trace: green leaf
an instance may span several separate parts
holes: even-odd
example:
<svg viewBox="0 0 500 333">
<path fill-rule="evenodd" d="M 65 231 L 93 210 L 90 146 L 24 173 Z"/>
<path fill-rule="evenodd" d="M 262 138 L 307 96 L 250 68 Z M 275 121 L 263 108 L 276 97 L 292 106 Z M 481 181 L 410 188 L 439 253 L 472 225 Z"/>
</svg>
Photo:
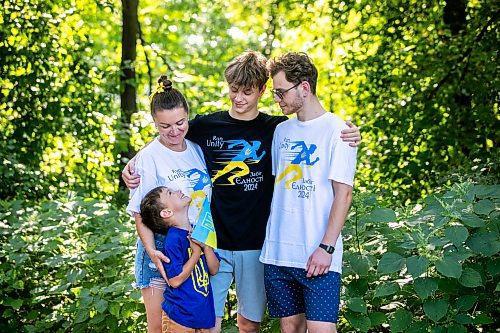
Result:
<svg viewBox="0 0 500 333">
<path fill-rule="evenodd" d="M 371 327 L 375 327 L 380 325 L 386 322 L 387 321 L 387 317 L 384 313 L 380 312 L 373 312 L 368 314 L 369 318 L 371 322 Z"/>
<path fill-rule="evenodd" d="M 478 272 L 471 268 L 465 268 L 462 273 L 459 280 L 460 284 L 464 286 L 473 288 L 476 287 L 483 286 L 483 282 L 481 276 Z"/>
<path fill-rule="evenodd" d="M 426 299 L 430 296 L 434 294 L 434 292 L 438 289 L 438 285 L 437 281 L 432 278 L 427 278 L 423 277 L 425 278 L 417 278 L 413 283 L 413 284 L 415 291 L 422 300 Z"/>
<path fill-rule="evenodd" d="M 82 279 L 86 276 L 87 272 L 87 270 L 83 269 L 73 269 L 68 272 L 68 281 L 72 283 L 73 283 Z"/>
<path fill-rule="evenodd" d="M 357 297 L 356 297 L 349 299 L 347 302 L 347 307 L 352 311 L 366 314 L 367 312 L 367 307 L 365 302 L 363 298 Z"/>
<path fill-rule="evenodd" d="M 363 332 L 368 332 L 369 329 L 372 324 L 371 323 L 369 318 L 365 315 L 348 311 L 344 314 L 346 318 L 353 327 L 354 328 L 359 330 Z"/>
<path fill-rule="evenodd" d="M 474 318 L 473 323 L 476 325 L 485 325 L 494 323 L 493 319 L 490 317 L 485 313 L 480 313 Z"/>
<path fill-rule="evenodd" d="M 447 301 L 443 300 L 429 300 L 425 301 L 423 306 L 425 314 L 429 317 L 432 321 L 437 322 L 447 314 L 448 308 L 449 305 Z"/>
<path fill-rule="evenodd" d="M 460 324 L 469 325 L 467 324 L 472 324 L 473 320 L 471 316 L 468 314 L 464 313 L 460 313 L 456 315 L 454 321 Z"/>
<path fill-rule="evenodd" d="M 89 322 L 89 323 L 93 324 L 97 324 L 105 320 L 106 316 L 106 315 L 101 313 L 99 314 L 98 314 L 92 318 Z"/>
<path fill-rule="evenodd" d="M 449 257 L 445 256 L 441 261 L 436 262 L 436 268 L 438 272 L 447 277 L 457 278 L 458 279 L 462 273 L 462 267 L 460 263 L 456 261 Z"/>
<path fill-rule="evenodd" d="M 3 305 L 11 307 L 14 309 L 18 309 L 22 306 L 23 302 L 23 300 L 21 299 L 8 298 L 2 301 L 2 303 Z"/>
<path fill-rule="evenodd" d="M 477 197 L 482 198 L 489 198 L 496 199 L 500 198 L 500 185 L 477 185 L 474 187 L 474 191 Z"/>
<path fill-rule="evenodd" d="M 490 257 L 494 255 L 500 251 L 500 242 L 496 239 L 499 237 L 492 232 L 487 233 L 475 233 L 468 239 L 466 243 L 474 252 L 479 253 L 485 256 Z"/>
<path fill-rule="evenodd" d="M 405 258 L 398 254 L 390 252 L 388 252 L 384 254 L 380 260 L 377 268 L 377 272 L 380 274 L 388 274 L 400 271 L 404 266 L 405 264 Z"/>
<path fill-rule="evenodd" d="M 130 292 L 130 298 L 134 300 L 139 300 L 142 296 L 141 291 L 139 289 L 135 289 Z"/>
<path fill-rule="evenodd" d="M 484 227 L 485 224 L 483 220 L 476 215 L 471 213 L 463 213 L 462 215 L 461 213 L 460 220 L 466 225 L 472 227 Z"/>
<path fill-rule="evenodd" d="M 370 215 L 370 220 L 373 222 L 387 223 L 392 222 L 396 222 L 397 220 L 396 214 L 393 210 L 386 208 L 377 208 L 371 212 Z"/>
<path fill-rule="evenodd" d="M 467 311 L 471 309 L 474 305 L 477 300 L 477 296 L 469 295 L 465 295 L 459 297 L 456 302 L 456 306 L 459 311 Z"/>
<path fill-rule="evenodd" d="M 355 279 L 346 285 L 348 292 L 349 296 L 364 296 L 366 293 L 368 289 L 368 283 L 366 279 L 362 278 L 360 279 Z"/>
<path fill-rule="evenodd" d="M 118 318 L 120 317 L 120 313 L 121 305 L 119 303 L 113 302 L 109 307 L 109 312 L 114 316 Z"/>
<path fill-rule="evenodd" d="M 427 320 L 421 320 L 423 321 L 418 321 L 413 323 L 406 331 L 405 333 L 417 333 L 426 332 L 428 331 L 429 323 Z"/>
<path fill-rule="evenodd" d="M 468 238 L 469 234 L 468 230 L 466 227 L 462 226 L 453 226 L 446 228 L 445 232 L 446 238 L 452 242 L 455 246 L 459 246 Z"/>
<path fill-rule="evenodd" d="M 105 300 L 100 298 L 96 298 L 98 299 L 95 302 L 95 306 L 96 310 L 100 313 L 102 313 L 107 309 L 108 305 L 108 301 Z"/>
<path fill-rule="evenodd" d="M 489 215 L 495 208 L 495 203 L 488 199 L 484 199 L 479 201 L 475 204 L 473 209 L 476 214 L 481 215 Z"/>
<path fill-rule="evenodd" d="M 379 285 L 376 287 L 374 297 L 382 297 L 390 295 L 397 293 L 400 289 L 399 285 L 397 283 L 393 282 L 389 282 L 387 283 L 383 283 Z"/>
<path fill-rule="evenodd" d="M 86 310 L 88 309 L 79 309 L 75 316 L 75 323 L 81 323 L 85 321 L 89 318 L 89 311 Z"/>
<path fill-rule="evenodd" d="M 429 260 L 425 257 L 421 256 L 413 256 L 406 259 L 406 264 L 408 271 L 412 276 L 413 278 L 417 278 L 418 277 L 426 271 L 429 264 Z"/>
<path fill-rule="evenodd" d="M 450 220 L 451 219 L 447 216 L 436 215 L 434 219 L 434 227 L 437 228 L 441 227 L 447 224 Z"/>
<path fill-rule="evenodd" d="M 370 268 L 370 264 L 369 260 L 366 256 L 360 255 L 354 255 L 350 261 L 350 264 L 354 272 L 360 276 L 365 276 L 367 275 Z"/>
<path fill-rule="evenodd" d="M 498 283 L 497 284 L 497 285 L 495 289 L 495 292 L 499 292 L 500 290 L 500 282 Z"/>
<path fill-rule="evenodd" d="M 391 329 L 391 332 L 402 332 L 411 324 L 412 320 L 412 315 L 409 311 L 399 308 L 394 314 L 394 315 L 393 319 L 389 320 L 389 325 Z"/>
<path fill-rule="evenodd" d="M 450 326 L 449 325 L 447 332 L 450 333 L 467 333 L 467 329 L 463 326 L 458 324 L 454 324 Z"/>
<path fill-rule="evenodd" d="M 486 266 L 487 266 L 486 270 L 490 275 L 495 276 L 499 274 L 500 274 L 500 260 L 495 260 L 491 261 L 488 261 Z"/>
</svg>

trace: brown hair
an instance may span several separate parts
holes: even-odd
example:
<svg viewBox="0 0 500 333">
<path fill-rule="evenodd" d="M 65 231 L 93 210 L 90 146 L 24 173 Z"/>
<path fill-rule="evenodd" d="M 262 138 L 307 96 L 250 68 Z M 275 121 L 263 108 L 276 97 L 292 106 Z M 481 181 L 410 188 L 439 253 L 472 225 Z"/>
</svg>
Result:
<svg viewBox="0 0 500 333">
<path fill-rule="evenodd" d="M 150 229 L 155 233 L 166 234 L 169 228 L 160 214 L 163 209 L 167 208 L 162 205 L 160 201 L 160 195 L 163 189 L 166 189 L 166 187 L 161 186 L 155 188 L 147 193 L 145 197 L 142 199 L 140 207 L 142 222 Z"/>
<path fill-rule="evenodd" d="M 172 83 L 166 75 L 162 75 L 157 79 L 158 84 L 156 88 L 151 95 L 151 116 L 155 117 L 156 112 L 166 110 L 170 110 L 181 107 L 188 113 L 189 109 L 187 101 L 183 94 L 178 90 L 174 88 Z"/>
<path fill-rule="evenodd" d="M 307 81 L 311 87 L 311 91 L 315 96 L 316 92 L 316 88 L 318 72 L 315 66 L 312 62 L 307 54 L 302 52 L 299 53 L 295 52 L 289 52 L 284 55 L 276 59 L 276 58 L 269 61 L 269 69 L 272 78 L 282 70 L 285 74 L 286 80 L 294 84 L 297 84 L 303 81 Z"/>
<path fill-rule="evenodd" d="M 264 55 L 256 51 L 249 50 L 244 52 L 232 60 L 226 68 L 224 72 L 225 79 L 229 85 L 241 86 L 245 88 L 250 88 L 257 87 L 261 89 L 264 87 L 269 77 L 269 74 L 267 68 L 267 60 Z"/>
</svg>

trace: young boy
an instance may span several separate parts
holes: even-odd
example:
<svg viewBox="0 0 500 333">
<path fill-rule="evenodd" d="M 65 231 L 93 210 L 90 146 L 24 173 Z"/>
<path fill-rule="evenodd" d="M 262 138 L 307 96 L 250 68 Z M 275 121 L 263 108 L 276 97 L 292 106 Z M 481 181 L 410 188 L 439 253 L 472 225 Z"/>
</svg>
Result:
<svg viewBox="0 0 500 333">
<path fill-rule="evenodd" d="M 189 236 L 191 228 L 188 217 L 188 209 L 191 199 L 180 191 L 174 191 L 166 187 L 157 187 L 149 192 L 141 202 L 141 215 L 143 223 L 155 233 L 167 233 L 164 244 L 164 253 L 170 258 L 170 262 L 164 264 L 169 286 L 164 293 L 165 300 L 162 304 L 162 333 L 193 332 L 199 333 L 206 332 L 215 325 L 215 314 L 214 301 L 209 276 L 217 274 L 219 267 L 219 260 L 213 249 L 206 245 L 192 240 Z"/>
</svg>

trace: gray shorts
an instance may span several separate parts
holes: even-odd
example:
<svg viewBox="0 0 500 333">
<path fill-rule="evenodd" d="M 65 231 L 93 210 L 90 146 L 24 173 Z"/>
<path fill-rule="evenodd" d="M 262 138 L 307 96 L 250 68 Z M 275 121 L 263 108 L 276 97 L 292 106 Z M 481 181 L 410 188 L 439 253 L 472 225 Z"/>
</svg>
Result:
<svg viewBox="0 0 500 333">
<path fill-rule="evenodd" d="M 211 281 L 215 305 L 215 312 L 217 317 L 224 317 L 224 309 L 228 291 L 234 278 L 238 303 L 237 312 L 245 318 L 251 321 L 260 322 L 263 320 L 266 307 L 266 299 L 264 283 L 264 266 L 259 260 L 261 250 L 235 251 L 230 251 L 217 249 L 217 252 L 220 256 L 220 266 L 219 271 L 216 275 L 211 277 Z"/>
</svg>

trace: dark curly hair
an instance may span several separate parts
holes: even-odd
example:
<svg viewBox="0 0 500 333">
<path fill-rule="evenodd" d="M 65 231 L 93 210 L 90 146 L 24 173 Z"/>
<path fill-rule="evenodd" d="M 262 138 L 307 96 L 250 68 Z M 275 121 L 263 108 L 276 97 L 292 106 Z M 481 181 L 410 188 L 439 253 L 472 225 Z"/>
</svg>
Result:
<svg viewBox="0 0 500 333">
<path fill-rule="evenodd" d="M 282 70 L 285 74 L 286 80 L 294 84 L 297 84 L 303 81 L 307 81 L 311 87 L 311 91 L 315 96 L 317 83 L 318 71 L 307 54 L 302 52 L 289 52 L 284 55 L 276 59 L 276 58 L 269 61 L 268 66 L 272 78 Z"/>
<path fill-rule="evenodd" d="M 160 201 L 160 195 L 163 189 L 166 189 L 166 187 L 161 186 L 155 188 L 147 193 L 145 197 L 142 199 L 140 207 L 141 213 L 142 222 L 150 229 L 155 233 L 163 234 L 167 233 L 169 228 L 165 222 L 165 220 L 160 216 L 160 212 L 165 208 Z"/>
</svg>

